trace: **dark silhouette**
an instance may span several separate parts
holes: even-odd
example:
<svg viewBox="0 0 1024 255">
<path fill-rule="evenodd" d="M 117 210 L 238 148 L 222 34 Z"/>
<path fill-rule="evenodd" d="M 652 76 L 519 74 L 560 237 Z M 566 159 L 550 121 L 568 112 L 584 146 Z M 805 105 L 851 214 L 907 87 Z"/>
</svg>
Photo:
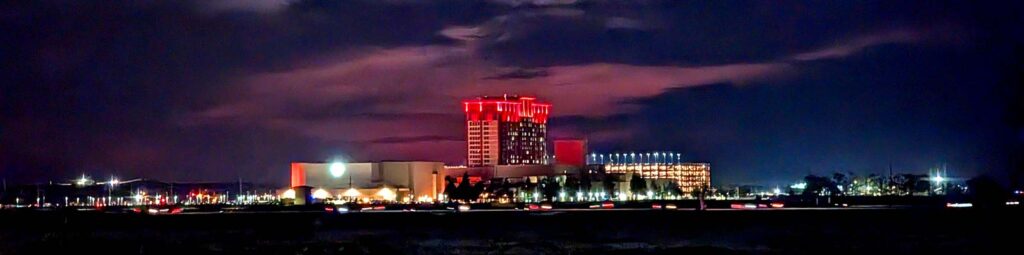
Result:
<svg viewBox="0 0 1024 255">
<path fill-rule="evenodd" d="M 839 172 L 835 172 L 832 177 L 832 181 L 837 188 L 835 195 L 842 195 L 849 191 L 850 183 L 850 179 L 852 178 L 852 174 L 848 176 L 848 175 Z"/>
<path fill-rule="evenodd" d="M 683 193 L 679 185 L 675 181 L 671 181 L 667 183 L 666 184 L 664 190 L 665 194 L 668 195 L 683 195 Z"/>
<path fill-rule="evenodd" d="M 805 196 L 835 195 L 839 193 L 839 191 L 835 183 L 830 179 L 825 177 L 813 175 L 809 175 L 804 178 L 806 186 L 802 194 Z"/>
<path fill-rule="evenodd" d="M 445 183 L 446 183 L 445 187 L 444 192 L 445 195 L 448 200 L 454 200 L 458 198 L 457 189 L 454 178 L 450 177 L 451 176 L 446 176 L 445 179 Z"/>
<path fill-rule="evenodd" d="M 896 180 L 896 184 L 900 191 L 906 195 L 913 195 L 914 193 L 927 192 L 929 188 L 929 184 L 927 180 L 925 175 L 911 174 L 900 174 Z"/>
<path fill-rule="evenodd" d="M 468 173 L 464 173 L 463 177 L 456 190 L 454 198 L 458 200 L 463 200 L 468 201 L 474 199 L 473 195 L 473 188 L 470 183 L 470 179 Z"/>
<path fill-rule="evenodd" d="M 550 200 L 558 195 L 561 189 L 561 188 L 556 178 L 549 177 L 544 179 L 540 183 L 540 189 L 545 199 Z"/>
<path fill-rule="evenodd" d="M 580 182 L 578 178 L 574 176 L 570 175 L 568 176 L 567 176 L 563 186 L 564 189 L 567 193 L 567 195 L 574 196 L 580 193 L 581 192 L 580 187 Z"/>
<path fill-rule="evenodd" d="M 604 191 L 608 194 L 609 198 L 610 196 L 614 196 L 614 192 L 616 187 L 616 184 L 618 180 L 617 175 L 613 174 L 606 174 L 602 180 L 602 184 Z"/>
<path fill-rule="evenodd" d="M 633 173 L 630 182 L 630 191 L 632 194 L 632 198 L 636 199 L 638 195 L 643 194 L 647 191 L 647 183 L 639 173 Z"/>
<path fill-rule="evenodd" d="M 591 191 L 592 181 L 591 174 L 586 170 L 580 170 L 582 171 L 580 175 L 579 184 L 579 191 L 585 194 Z"/>
<path fill-rule="evenodd" d="M 971 179 L 967 181 L 969 196 L 971 201 L 975 207 L 988 208 L 1004 206 L 1008 196 L 1008 192 L 996 181 L 990 177 L 982 175 Z"/>
</svg>

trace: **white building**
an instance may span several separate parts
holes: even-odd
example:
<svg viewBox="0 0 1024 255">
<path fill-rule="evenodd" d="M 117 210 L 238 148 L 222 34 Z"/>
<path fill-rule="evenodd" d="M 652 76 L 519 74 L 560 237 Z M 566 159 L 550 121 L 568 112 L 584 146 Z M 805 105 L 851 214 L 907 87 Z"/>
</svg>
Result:
<svg viewBox="0 0 1024 255">
<path fill-rule="evenodd" d="M 314 190 L 314 197 L 325 195 L 334 198 L 349 198 L 377 200 L 420 201 L 437 199 L 442 192 L 444 183 L 444 164 L 440 162 L 418 161 L 396 162 L 383 162 L 355 163 L 308 163 L 296 162 L 291 164 L 291 187 L 308 186 Z"/>
</svg>

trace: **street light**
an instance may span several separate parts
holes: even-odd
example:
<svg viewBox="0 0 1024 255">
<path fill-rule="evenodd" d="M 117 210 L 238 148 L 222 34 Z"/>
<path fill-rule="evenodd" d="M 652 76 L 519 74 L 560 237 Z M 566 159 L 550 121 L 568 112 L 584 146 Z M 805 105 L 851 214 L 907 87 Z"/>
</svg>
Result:
<svg viewBox="0 0 1024 255">
<path fill-rule="evenodd" d="M 342 176 L 346 170 L 346 165 L 340 162 L 333 162 L 329 167 L 329 171 L 332 176 L 336 178 Z"/>
<path fill-rule="evenodd" d="M 114 188 L 119 182 L 115 177 L 111 176 L 111 178 L 109 182 L 108 193 L 108 195 L 106 203 L 108 205 L 110 205 L 112 196 L 112 191 Z"/>
</svg>

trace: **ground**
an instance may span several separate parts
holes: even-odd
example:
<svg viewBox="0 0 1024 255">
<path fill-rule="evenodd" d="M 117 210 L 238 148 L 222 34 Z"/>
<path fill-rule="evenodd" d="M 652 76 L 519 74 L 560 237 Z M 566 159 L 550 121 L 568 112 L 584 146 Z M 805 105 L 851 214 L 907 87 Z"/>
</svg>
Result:
<svg viewBox="0 0 1024 255">
<path fill-rule="evenodd" d="M 1012 253 L 1018 242 L 1022 224 L 1020 210 L 935 209 L 867 209 L 863 210 L 778 210 L 694 211 L 644 211 L 483 212 L 453 213 L 420 212 L 327 214 L 323 213 L 261 213 L 239 214 L 163 215 L 154 216 L 123 214 L 38 212 L 0 212 L 0 254 L 102 253 L 107 254 L 809 254 L 965 254 Z"/>
</svg>

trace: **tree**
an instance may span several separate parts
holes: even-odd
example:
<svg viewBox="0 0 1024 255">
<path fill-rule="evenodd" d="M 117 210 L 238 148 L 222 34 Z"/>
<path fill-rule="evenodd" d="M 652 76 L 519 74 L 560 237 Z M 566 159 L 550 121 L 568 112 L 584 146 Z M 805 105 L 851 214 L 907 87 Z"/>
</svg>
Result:
<svg viewBox="0 0 1024 255">
<path fill-rule="evenodd" d="M 643 194 L 647 189 L 647 184 L 646 182 L 639 173 L 633 173 L 630 182 L 630 191 L 635 199 L 639 194 Z"/>
<path fill-rule="evenodd" d="M 591 174 L 587 170 L 583 169 L 580 173 L 580 178 L 579 182 L 580 184 L 579 186 L 580 192 L 587 193 L 591 192 L 592 180 Z"/>
<path fill-rule="evenodd" d="M 513 188 L 510 182 L 506 179 L 502 179 L 501 181 L 497 182 L 493 181 L 489 182 L 489 188 L 486 189 L 496 197 L 509 197 L 514 196 L 512 189 Z"/>
<path fill-rule="evenodd" d="M 566 178 L 563 189 L 570 195 L 574 196 L 575 195 L 581 192 L 580 189 L 580 183 L 579 179 L 574 176 L 570 175 L 566 177 Z"/>
<path fill-rule="evenodd" d="M 478 181 L 473 187 L 468 197 L 468 199 L 474 200 L 478 199 L 485 189 L 485 182 L 483 181 Z"/>
<path fill-rule="evenodd" d="M 457 194 L 456 199 L 463 200 L 468 200 L 472 199 L 472 193 L 473 193 L 468 172 L 465 172 L 460 183 L 459 184 L 455 193 Z"/>
<path fill-rule="evenodd" d="M 999 183 L 990 177 L 982 175 L 971 179 L 967 181 L 969 195 L 973 204 L 979 207 L 985 207 L 990 208 L 1005 205 L 1008 193 Z"/>
<path fill-rule="evenodd" d="M 837 172 L 833 174 L 832 179 L 833 184 L 837 187 L 837 195 L 842 195 L 849 192 L 850 186 L 849 187 L 850 182 L 849 177 L 845 174 Z"/>
<path fill-rule="evenodd" d="M 602 180 L 602 185 L 605 193 L 606 192 L 607 193 L 609 197 L 614 195 L 614 193 L 618 179 L 616 175 L 612 174 L 605 174 Z"/>
<path fill-rule="evenodd" d="M 668 195 L 684 195 L 681 193 L 683 193 L 679 185 L 674 181 L 669 181 L 665 186 L 665 193 Z"/>
<path fill-rule="evenodd" d="M 892 194 L 896 195 L 903 194 L 905 190 L 903 187 L 904 187 L 906 182 L 908 181 L 904 175 L 895 175 L 890 177 L 889 184 L 891 187 L 888 188 Z"/>
<path fill-rule="evenodd" d="M 804 178 L 807 185 L 803 192 L 804 196 L 833 195 L 838 193 L 835 183 L 830 179 L 825 177 L 813 175 L 809 175 Z"/>
<path fill-rule="evenodd" d="M 899 185 L 901 191 L 908 195 L 913 195 L 914 193 L 927 191 L 929 187 L 928 181 L 924 179 L 927 177 L 923 175 L 907 174 L 902 174 L 898 180 L 902 182 L 897 184 Z"/>
<path fill-rule="evenodd" d="M 558 182 L 555 178 L 549 177 L 541 181 L 540 185 L 540 189 L 544 198 L 550 200 L 558 195 L 561 188 Z"/>
<path fill-rule="evenodd" d="M 703 211 L 707 208 L 706 207 L 705 199 L 708 193 L 710 188 L 706 185 L 702 185 L 698 187 L 693 189 L 692 192 L 693 196 L 697 198 L 699 203 L 698 206 L 697 210 L 699 211 Z"/>
<path fill-rule="evenodd" d="M 458 198 L 457 189 L 454 178 L 453 178 L 449 176 L 445 176 L 445 186 L 444 193 L 447 199 L 450 200 L 454 200 Z"/>
</svg>

